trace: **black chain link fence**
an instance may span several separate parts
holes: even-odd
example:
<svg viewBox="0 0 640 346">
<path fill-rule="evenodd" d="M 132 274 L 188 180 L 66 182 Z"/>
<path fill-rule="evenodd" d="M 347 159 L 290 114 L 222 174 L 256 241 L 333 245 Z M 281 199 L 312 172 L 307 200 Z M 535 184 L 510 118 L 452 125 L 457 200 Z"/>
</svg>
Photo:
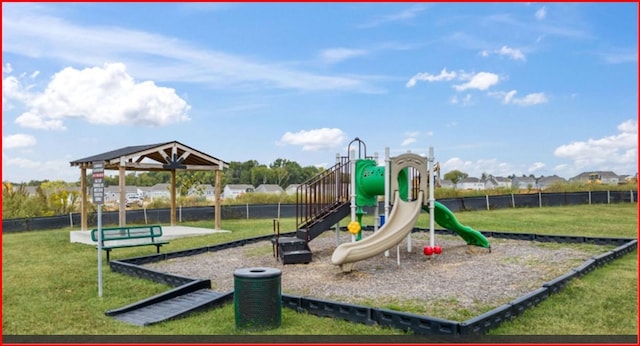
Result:
<svg viewBox="0 0 640 346">
<path fill-rule="evenodd" d="M 452 212 L 465 211 L 505 209 L 503 208 L 543 207 L 573 205 L 593 204 L 636 203 L 638 199 L 638 191 L 598 191 L 554 193 L 512 194 L 504 195 L 439 199 L 437 201 L 447 206 Z M 258 205 L 234 205 L 221 207 L 221 219 L 227 219 L 292 218 L 296 216 L 296 206 L 292 204 L 260 204 Z M 2 233 L 65 228 L 80 228 L 80 213 L 47 217 L 8 219 L 2 221 Z M 142 209 L 126 210 L 126 216 L 127 224 L 165 224 L 170 223 L 170 208 Z M 205 206 L 203 207 L 178 207 L 176 218 L 178 222 L 207 220 L 214 220 L 214 206 Z M 102 211 L 103 226 L 118 225 L 119 221 L 119 211 Z M 93 228 L 97 226 L 97 212 L 88 214 L 88 227 Z M 363 208 L 367 214 L 373 215 L 373 208 Z M 382 202 L 380 208 L 380 213 L 384 211 Z"/>
</svg>

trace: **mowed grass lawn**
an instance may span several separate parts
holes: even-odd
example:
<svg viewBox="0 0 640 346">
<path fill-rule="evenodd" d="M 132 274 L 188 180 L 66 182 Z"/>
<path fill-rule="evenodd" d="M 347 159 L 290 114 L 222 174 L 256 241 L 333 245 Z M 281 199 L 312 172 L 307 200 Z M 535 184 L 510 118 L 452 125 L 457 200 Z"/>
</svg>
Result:
<svg viewBox="0 0 640 346">
<path fill-rule="evenodd" d="M 233 304 L 197 313 L 185 318 L 145 327 L 132 326 L 103 315 L 106 310 L 120 307 L 168 290 L 168 286 L 111 272 L 105 262 L 103 274 L 103 297 L 99 298 L 97 290 L 97 252 L 93 246 L 69 243 L 69 229 L 4 234 L 2 238 L 2 311 L 3 335 L 247 335 L 251 334 L 296 335 L 381 335 L 405 334 L 402 331 L 298 313 L 286 308 L 282 309 L 282 324 L 280 328 L 261 332 L 251 332 L 235 329 Z M 636 250 L 579 279 L 574 280 L 561 292 L 552 296 L 534 308 L 489 332 L 496 335 L 636 335 L 638 315 L 638 258 Z M 465 212 L 455 214 L 461 222 L 479 230 L 591 236 L 637 238 L 637 204 L 613 204 Z M 192 248 L 256 236 L 272 234 L 272 219 L 257 220 L 222 220 L 222 227 L 233 232 L 172 240 L 170 244 L 163 247 L 163 252 Z M 153 253 L 152 247 L 113 250 L 112 258 L 125 258 Z M 294 219 L 282 219 L 281 232 L 294 231 Z M 187 225 L 213 228 L 213 221 L 183 223 Z M 428 215 L 424 214 L 419 219 L 417 227 L 428 227 Z"/>
</svg>

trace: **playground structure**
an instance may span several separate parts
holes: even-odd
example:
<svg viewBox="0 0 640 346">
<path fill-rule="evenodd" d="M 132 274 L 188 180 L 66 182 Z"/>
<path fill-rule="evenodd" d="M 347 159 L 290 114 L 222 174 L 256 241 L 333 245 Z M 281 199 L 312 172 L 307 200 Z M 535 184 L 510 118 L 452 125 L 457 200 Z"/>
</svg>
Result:
<svg viewBox="0 0 640 346">
<path fill-rule="evenodd" d="M 339 222 L 350 214 L 351 220 L 347 229 L 353 234 L 351 243 L 340 244 L 336 233 L 336 248 L 331 259 L 333 265 L 339 265 L 344 272 L 350 272 L 356 262 L 366 259 L 384 252 L 388 255 L 388 251 L 406 238 L 409 253 L 411 250 L 411 233 L 422 210 L 427 211 L 430 216 L 429 224 L 430 244 L 424 248 L 425 255 L 440 254 L 443 249 L 435 244 L 435 223 L 456 233 L 469 244 L 490 249 L 489 241 L 479 232 L 459 223 L 454 214 L 445 206 L 435 201 L 434 194 L 435 181 L 434 176 L 436 166 L 432 147 L 427 158 L 410 152 L 390 158 L 388 147 L 385 151 L 385 166 L 377 166 L 377 157 L 367 156 L 365 143 L 357 137 L 348 146 L 349 157 L 337 156 L 335 165 L 319 175 L 300 185 L 297 192 L 297 229 L 295 237 L 281 237 L 279 230 L 274 223 L 275 236 L 273 240 L 275 255 L 285 264 L 309 263 L 312 258 L 309 242 L 332 227 L 339 231 Z M 362 227 L 363 207 L 374 207 L 374 234 L 362 239 Z M 384 216 L 380 217 L 378 196 L 384 196 Z M 352 147 L 353 143 L 357 144 L 357 153 Z M 398 265 L 400 260 L 398 251 Z"/>
<path fill-rule="evenodd" d="M 442 250 L 435 246 L 434 222 L 463 238 L 467 244 L 491 249 L 485 237 L 557 243 L 586 243 L 618 246 L 612 250 L 590 258 L 555 279 L 545 282 L 538 288 L 490 311 L 461 322 L 383 308 L 324 300 L 319 298 L 285 294 L 280 295 L 282 307 L 319 316 L 343 319 L 353 322 L 393 327 L 420 335 L 464 336 L 481 334 L 518 315 L 564 288 L 571 279 L 581 277 L 610 261 L 637 249 L 637 239 L 627 239 L 486 231 L 481 233 L 459 223 L 452 212 L 433 198 L 434 178 L 433 149 L 426 158 L 410 153 L 389 157 L 387 148 L 384 167 L 376 166 L 377 158 L 366 157 L 366 146 L 364 156 L 351 152 L 350 157 L 337 157 L 336 165 L 305 183 L 299 188 L 297 208 L 297 230 L 280 236 L 279 223 L 274 219 L 275 237 L 268 235 L 196 248 L 113 261 L 108 262 L 112 271 L 171 285 L 174 289 L 105 313 L 113 318 L 130 324 L 144 326 L 184 316 L 194 312 L 214 308 L 229 303 L 235 295 L 234 291 L 214 292 L 211 279 L 200 279 L 162 272 L 144 267 L 145 264 L 240 247 L 250 244 L 271 241 L 277 257 L 285 264 L 310 262 L 312 254 L 308 246 L 309 242 L 334 226 L 338 235 L 340 221 L 351 214 L 351 221 L 347 227 L 352 234 L 352 242 L 338 245 L 332 256 L 332 263 L 340 266 L 343 271 L 350 271 L 355 263 L 380 254 L 397 245 L 406 237 L 408 243 L 420 212 L 424 210 L 430 213 L 429 246 L 425 246 L 425 255 L 437 254 Z M 374 206 L 375 220 L 374 233 L 363 239 L 361 226 L 364 206 Z M 378 197 L 385 195 L 384 223 L 378 209 Z M 357 137 L 353 142 L 364 145 Z M 371 284 L 363 281 L 364 286 Z"/>
</svg>

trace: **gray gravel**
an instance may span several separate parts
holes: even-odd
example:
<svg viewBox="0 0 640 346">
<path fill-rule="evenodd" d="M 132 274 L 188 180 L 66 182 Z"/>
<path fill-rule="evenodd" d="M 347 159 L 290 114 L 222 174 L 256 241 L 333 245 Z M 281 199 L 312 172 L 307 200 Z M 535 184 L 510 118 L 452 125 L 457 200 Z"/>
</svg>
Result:
<svg viewBox="0 0 640 346">
<path fill-rule="evenodd" d="M 514 240 L 488 238 L 492 246 L 491 253 L 486 249 L 468 245 L 458 236 L 436 235 L 435 242 L 444 249 L 441 254 L 428 257 L 422 253 L 423 246 L 429 245 L 428 232 L 412 234 L 412 251 L 408 253 L 406 240 L 400 244 L 400 265 L 397 264 L 396 246 L 392 248 L 388 257 L 381 254 L 367 260 L 356 263 L 352 272 L 343 274 L 339 266 L 332 265 L 330 259 L 336 244 L 336 233 L 329 231 L 309 243 L 313 253 L 313 261 L 308 264 L 283 265 L 273 257 L 271 242 L 263 242 L 226 250 L 148 264 L 148 268 L 195 278 L 211 278 L 213 290 L 222 291 L 234 290 L 233 272 L 240 268 L 263 267 L 279 268 L 282 272 L 281 283 L 283 293 L 360 304 L 380 306 L 384 304 L 425 304 L 425 311 L 429 311 L 428 305 L 480 311 L 501 305 L 537 288 L 544 283 L 578 266 L 587 259 L 604 250 L 594 246 L 592 248 Z M 340 236 L 340 242 L 350 241 L 350 235 L 343 231 Z"/>
</svg>

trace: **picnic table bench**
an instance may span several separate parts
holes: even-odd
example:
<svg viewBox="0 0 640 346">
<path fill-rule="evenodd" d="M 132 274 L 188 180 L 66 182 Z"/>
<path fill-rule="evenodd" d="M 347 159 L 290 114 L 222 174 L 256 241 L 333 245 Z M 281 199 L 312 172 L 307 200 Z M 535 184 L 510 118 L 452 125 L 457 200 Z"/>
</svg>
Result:
<svg viewBox="0 0 640 346">
<path fill-rule="evenodd" d="M 102 249 L 106 251 L 107 255 L 107 262 L 109 262 L 109 255 L 111 250 L 119 248 L 135 247 L 140 246 L 156 246 L 157 250 L 157 253 L 160 253 L 160 246 L 170 243 L 167 241 L 160 241 L 156 239 L 163 235 L 162 228 L 160 225 L 148 225 L 144 226 L 102 227 Z M 93 229 L 91 233 L 91 237 L 93 241 L 98 242 L 98 229 Z"/>
</svg>

